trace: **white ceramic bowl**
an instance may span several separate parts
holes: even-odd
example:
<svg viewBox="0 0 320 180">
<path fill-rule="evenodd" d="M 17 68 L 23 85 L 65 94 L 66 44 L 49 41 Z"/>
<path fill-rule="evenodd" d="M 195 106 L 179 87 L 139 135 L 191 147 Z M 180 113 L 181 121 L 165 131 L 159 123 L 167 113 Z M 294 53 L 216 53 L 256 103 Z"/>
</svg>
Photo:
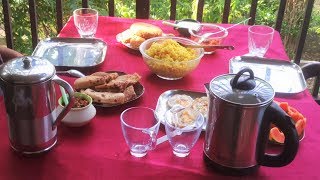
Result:
<svg viewBox="0 0 320 180">
<path fill-rule="evenodd" d="M 96 110 L 94 106 L 92 104 L 92 98 L 89 96 L 85 94 L 77 92 L 75 92 L 74 95 L 76 97 L 80 97 L 87 100 L 90 103 L 86 106 L 81 108 L 72 108 L 62 120 L 62 124 L 63 123 L 68 126 L 73 127 L 79 127 L 88 124 L 96 114 Z M 60 97 L 58 101 L 59 105 L 58 107 L 58 111 L 61 112 L 62 108 L 64 107 L 62 104 L 62 97 Z"/>
</svg>

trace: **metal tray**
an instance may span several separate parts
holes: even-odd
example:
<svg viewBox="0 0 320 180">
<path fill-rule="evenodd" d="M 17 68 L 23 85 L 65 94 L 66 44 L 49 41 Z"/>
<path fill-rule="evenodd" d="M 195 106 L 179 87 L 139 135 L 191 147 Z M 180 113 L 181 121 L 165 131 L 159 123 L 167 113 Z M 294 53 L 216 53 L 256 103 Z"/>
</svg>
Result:
<svg viewBox="0 0 320 180">
<path fill-rule="evenodd" d="M 40 41 L 35 49 L 32 54 L 32 56 L 37 56 L 45 58 L 51 62 L 58 70 L 64 69 L 77 69 L 84 70 L 94 68 L 98 66 L 103 63 L 106 55 L 107 48 L 107 44 L 103 41 L 98 39 L 72 38 L 61 38 L 48 38 Z"/>
<path fill-rule="evenodd" d="M 242 56 L 238 56 L 231 59 L 229 63 L 229 73 L 235 74 L 244 67 L 248 67 L 252 69 L 254 73 L 255 77 L 258 77 L 266 81 L 271 84 L 274 89 L 276 93 L 283 94 L 293 94 L 301 92 L 305 90 L 307 86 L 301 68 L 297 65 L 289 61 L 262 58 L 254 57 Z"/>
<path fill-rule="evenodd" d="M 164 119 L 166 111 L 168 111 L 170 108 L 167 103 L 168 99 L 172 96 L 176 94 L 182 94 L 187 95 L 193 98 L 193 99 L 205 96 L 207 96 L 206 93 L 192 91 L 180 90 L 169 90 L 167 91 L 166 91 L 159 96 L 157 104 L 155 111 L 155 115 L 158 120 L 160 120 L 160 121 L 163 125 L 165 121 L 165 119 Z M 203 130 L 205 130 L 206 126 L 205 124 L 203 127 Z M 207 122 L 206 119 L 205 122 Z"/>
</svg>

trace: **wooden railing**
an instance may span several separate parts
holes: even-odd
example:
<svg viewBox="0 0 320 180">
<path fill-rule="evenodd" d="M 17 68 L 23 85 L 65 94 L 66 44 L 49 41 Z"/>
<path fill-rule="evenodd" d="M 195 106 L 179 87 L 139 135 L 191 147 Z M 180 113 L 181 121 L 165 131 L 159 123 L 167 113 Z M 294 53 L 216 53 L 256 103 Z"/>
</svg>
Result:
<svg viewBox="0 0 320 180">
<path fill-rule="evenodd" d="M 309 24 L 314 2 L 314 0 L 308 0 L 301 29 L 300 34 L 295 52 L 294 61 L 297 64 L 299 64 L 301 59 Z M 2 0 L 3 12 L 4 23 L 5 27 L 6 39 L 7 47 L 13 48 L 13 42 L 12 27 L 11 22 L 9 0 Z M 35 0 L 28 0 L 29 4 L 29 12 L 31 25 L 32 43 L 33 48 L 35 48 L 38 42 L 38 35 L 36 9 L 36 5 Z M 148 19 L 150 15 L 150 0 L 136 0 L 136 18 L 144 19 Z M 278 12 L 275 24 L 275 29 L 281 33 L 282 23 L 284 16 L 286 5 L 287 0 L 280 0 L 279 5 Z M 62 0 L 56 0 L 56 26 L 59 33 L 63 26 L 62 16 L 63 18 L 62 4 Z M 222 23 L 228 23 L 231 6 L 231 0 L 225 0 L 223 13 L 222 16 Z M 247 24 L 252 25 L 255 23 L 258 1 L 259 0 L 252 0 L 250 11 L 250 16 L 251 18 Z M 197 9 L 197 20 L 201 22 L 202 20 L 205 0 L 198 0 Z M 170 20 L 176 20 L 176 10 L 177 0 L 171 0 L 170 15 Z M 107 0 L 109 16 L 115 16 L 115 5 L 114 0 Z M 88 0 L 82 0 L 82 7 L 88 7 Z"/>
</svg>

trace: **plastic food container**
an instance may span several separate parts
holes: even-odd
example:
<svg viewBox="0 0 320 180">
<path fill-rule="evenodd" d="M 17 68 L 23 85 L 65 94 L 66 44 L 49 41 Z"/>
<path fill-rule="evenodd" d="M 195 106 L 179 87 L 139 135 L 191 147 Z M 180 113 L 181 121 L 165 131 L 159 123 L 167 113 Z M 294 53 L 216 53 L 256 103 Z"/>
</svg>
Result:
<svg viewBox="0 0 320 180">
<path fill-rule="evenodd" d="M 184 36 L 185 37 L 189 37 L 192 35 L 189 33 L 190 29 L 193 33 L 198 33 L 200 31 L 201 27 L 201 25 L 199 21 L 192 19 L 181 19 L 183 20 L 179 20 L 175 21 L 175 25 L 176 23 L 179 27 L 180 26 L 182 27 L 180 28 L 175 27 L 174 29 L 178 31 L 180 35 Z"/>
<path fill-rule="evenodd" d="M 195 32 L 189 30 L 189 32 L 191 35 L 191 39 L 198 43 L 202 45 L 222 45 L 224 40 L 228 35 L 228 33 L 227 29 L 221 26 L 213 24 L 201 24 L 201 28 L 199 32 L 195 33 Z M 214 52 L 214 49 L 210 48 L 210 50 L 205 49 L 205 54 L 210 54 Z"/>
</svg>

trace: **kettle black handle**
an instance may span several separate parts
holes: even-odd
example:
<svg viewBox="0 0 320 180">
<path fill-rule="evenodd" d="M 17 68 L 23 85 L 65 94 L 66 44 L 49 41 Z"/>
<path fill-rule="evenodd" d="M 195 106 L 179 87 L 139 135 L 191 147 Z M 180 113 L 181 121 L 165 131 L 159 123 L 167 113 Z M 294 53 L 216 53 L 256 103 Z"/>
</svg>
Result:
<svg viewBox="0 0 320 180">
<path fill-rule="evenodd" d="M 279 167 L 284 166 L 292 162 L 295 157 L 298 150 L 299 140 L 297 132 L 295 126 L 292 122 L 291 118 L 275 103 L 273 102 L 266 110 L 262 121 L 260 133 L 258 138 L 257 147 L 257 158 L 258 164 L 265 166 L 274 167 Z M 283 151 L 279 154 L 273 155 L 275 154 L 265 154 L 265 146 L 269 135 L 270 127 L 271 123 L 273 123 L 283 132 L 285 136 L 285 140 L 283 146 Z"/>
<path fill-rule="evenodd" d="M 235 76 L 235 77 L 230 80 L 230 84 L 232 88 L 233 89 L 248 90 L 246 91 L 254 89 L 256 85 L 254 78 L 254 72 L 249 68 L 243 68 L 245 69 L 241 69 Z M 250 73 L 248 78 L 247 75 L 242 78 L 242 75 L 246 72 Z"/>
</svg>

